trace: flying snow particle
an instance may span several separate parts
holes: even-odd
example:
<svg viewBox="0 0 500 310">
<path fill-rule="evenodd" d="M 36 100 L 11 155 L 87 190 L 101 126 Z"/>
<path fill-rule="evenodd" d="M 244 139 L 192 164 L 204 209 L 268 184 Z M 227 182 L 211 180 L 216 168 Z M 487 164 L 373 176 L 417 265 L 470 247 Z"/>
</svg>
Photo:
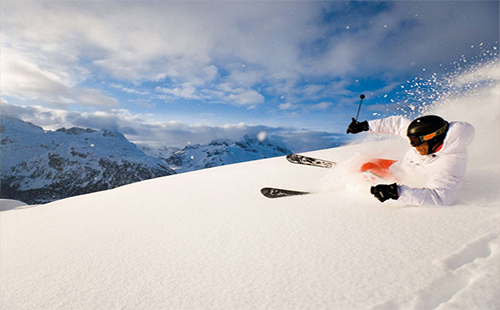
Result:
<svg viewBox="0 0 500 310">
<path fill-rule="evenodd" d="M 258 141 L 262 142 L 266 139 L 267 135 L 268 134 L 264 131 L 262 131 L 258 133 L 257 137 Z"/>
</svg>

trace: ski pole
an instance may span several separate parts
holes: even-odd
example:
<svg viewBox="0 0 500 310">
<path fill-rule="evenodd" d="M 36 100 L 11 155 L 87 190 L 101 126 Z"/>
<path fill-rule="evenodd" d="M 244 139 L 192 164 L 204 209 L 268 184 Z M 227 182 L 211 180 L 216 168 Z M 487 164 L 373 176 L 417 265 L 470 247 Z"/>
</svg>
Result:
<svg viewBox="0 0 500 310">
<path fill-rule="evenodd" d="M 357 113 L 355 120 L 357 121 L 359 114 L 363 99 L 366 97 L 364 96 L 366 95 L 362 94 L 360 96 L 360 101 Z"/>
</svg>

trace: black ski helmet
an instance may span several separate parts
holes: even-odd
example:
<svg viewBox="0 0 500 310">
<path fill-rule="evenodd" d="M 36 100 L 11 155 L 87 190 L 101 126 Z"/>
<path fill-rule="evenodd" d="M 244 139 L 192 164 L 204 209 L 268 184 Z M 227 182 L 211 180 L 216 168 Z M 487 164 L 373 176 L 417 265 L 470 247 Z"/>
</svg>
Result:
<svg viewBox="0 0 500 310">
<path fill-rule="evenodd" d="M 407 136 L 409 137 L 411 145 L 415 147 L 425 142 L 429 142 L 429 149 L 433 150 L 436 145 L 441 144 L 446 136 L 449 127 L 449 123 L 439 116 L 431 115 L 420 117 L 411 122 L 407 130 Z"/>
</svg>

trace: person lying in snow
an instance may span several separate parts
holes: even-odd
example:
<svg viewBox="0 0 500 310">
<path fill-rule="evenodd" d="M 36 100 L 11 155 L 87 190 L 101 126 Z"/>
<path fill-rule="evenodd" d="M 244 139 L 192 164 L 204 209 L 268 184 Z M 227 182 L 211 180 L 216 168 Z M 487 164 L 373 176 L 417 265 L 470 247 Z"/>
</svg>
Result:
<svg viewBox="0 0 500 310">
<path fill-rule="evenodd" d="M 389 134 L 398 135 L 409 139 L 412 148 L 407 151 L 402 161 L 378 159 L 365 164 L 361 167 L 361 171 L 368 171 L 381 178 L 397 180 L 402 175 L 410 178 L 415 175 L 425 177 L 425 186 L 418 188 L 411 187 L 404 184 L 381 184 L 371 187 L 371 193 L 382 202 L 392 198 L 406 204 L 417 205 L 448 205 L 452 204 L 463 182 L 467 164 L 467 148 L 474 138 L 475 129 L 471 124 L 463 122 L 448 122 L 438 116 L 429 115 L 418 118 L 413 121 L 401 116 L 394 116 L 376 120 L 359 122 L 353 118 L 346 132 L 354 134 L 366 131 L 373 134 Z"/>
</svg>

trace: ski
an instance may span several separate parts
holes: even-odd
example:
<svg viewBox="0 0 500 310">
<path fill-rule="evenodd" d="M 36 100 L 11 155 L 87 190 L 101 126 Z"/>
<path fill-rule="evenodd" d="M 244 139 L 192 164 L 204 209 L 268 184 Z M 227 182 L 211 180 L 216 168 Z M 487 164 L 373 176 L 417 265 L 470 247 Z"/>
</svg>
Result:
<svg viewBox="0 0 500 310">
<path fill-rule="evenodd" d="M 306 192 L 300 191 L 281 189 L 277 188 L 266 187 L 261 189 L 261 192 L 265 197 L 270 198 L 277 198 L 294 196 L 311 194 L 310 192 Z"/>
<path fill-rule="evenodd" d="M 307 165 L 324 168 L 330 168 L 335 167 L 336 163 L 331 161 L 315 158 L 297 154 L 290 154 L 286 156 L 287 160 L 292 163 L 297 164 Z"/>
</svg>

